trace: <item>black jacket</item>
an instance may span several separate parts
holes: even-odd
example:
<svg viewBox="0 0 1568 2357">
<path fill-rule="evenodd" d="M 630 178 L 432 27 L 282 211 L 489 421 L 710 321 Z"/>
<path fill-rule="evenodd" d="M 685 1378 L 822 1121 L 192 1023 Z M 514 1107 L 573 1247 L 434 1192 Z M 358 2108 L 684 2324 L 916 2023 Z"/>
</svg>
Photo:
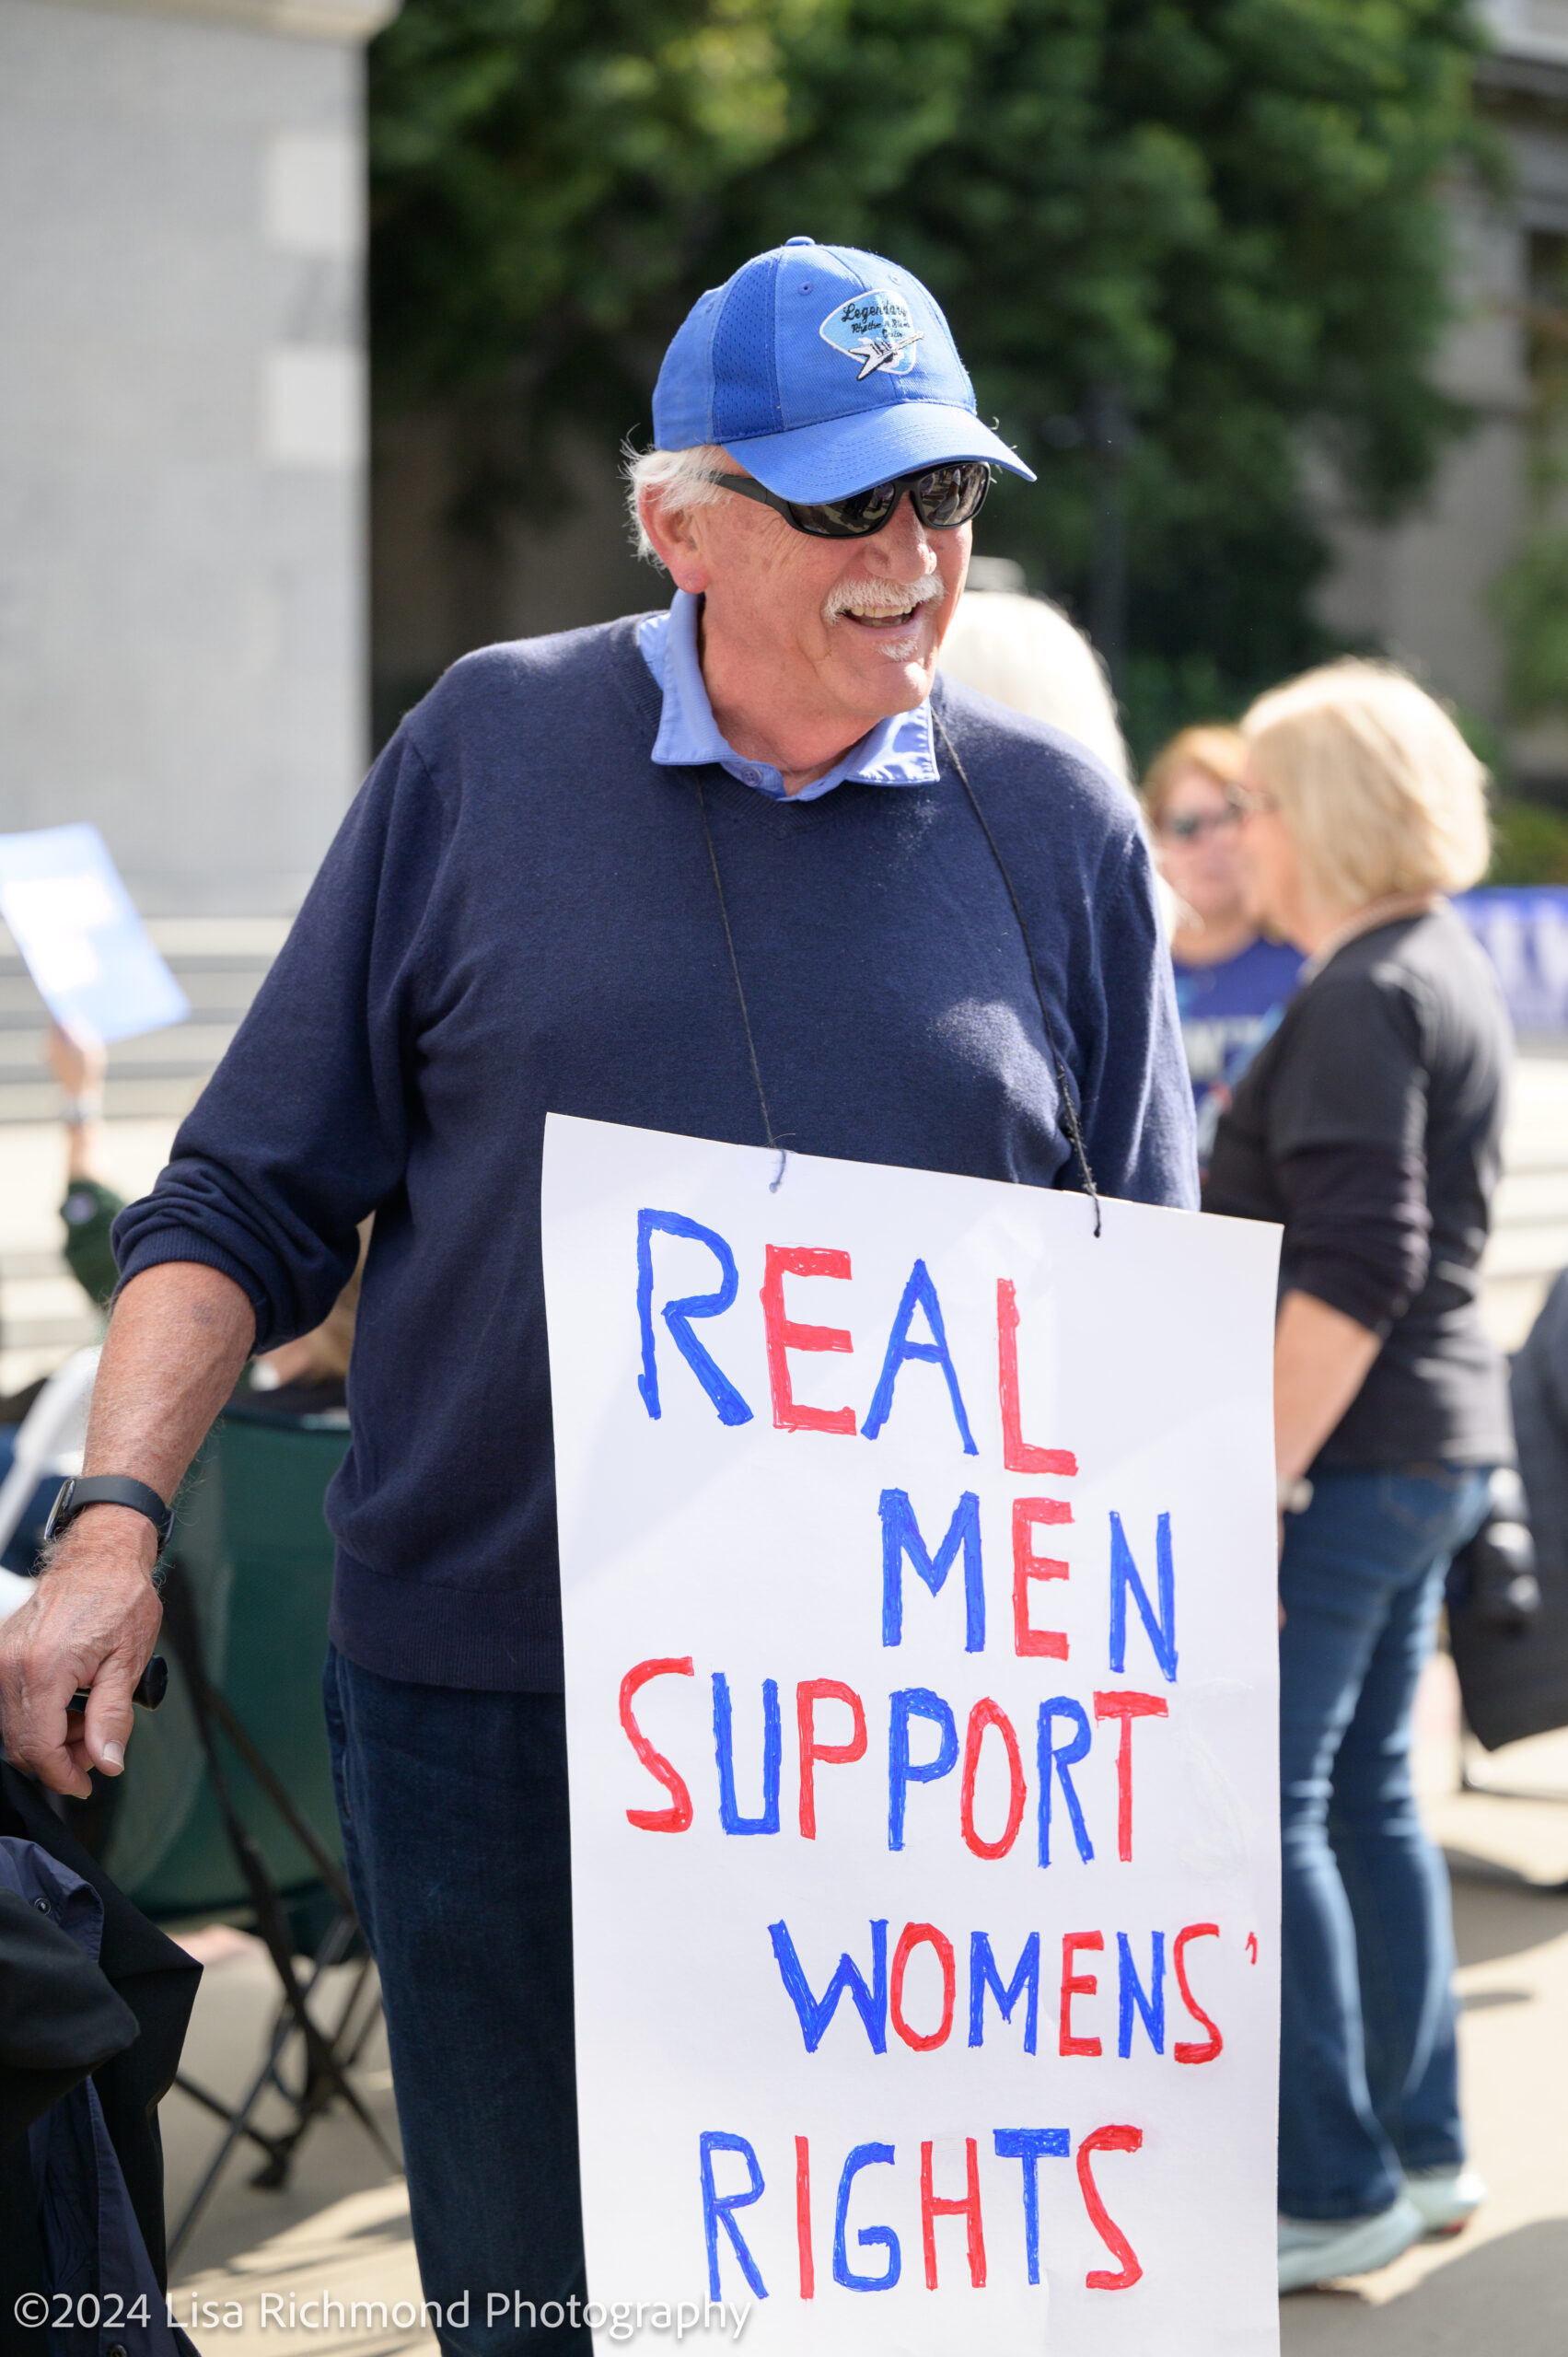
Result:
<svg viewBox="0 0 1568 2357">
<path fill-rule="evenodd" d="M 92 1887 L 103 1903 L 99 1964 L 91 1968 L 59 1926 L 17 1900 L 0 1912 L 0 2357 L 41 2357 L 49 2337 L 16 2322 L 16 2300 L 48 2284 L 26 2128 L 90 2074 L 148 2257 L 160 2286 L 166 2282 L 163 2171 L 157 2110 L 177 2067 L 202 1968 L 136 1911 L 55 1814 L 42 1788 L 0 1760 L 0 1834 L 33 1842 Z M 41 2006 L 40 1968 L 57 1973 L 58 2005 Z"/>
<path fill-rule="evenodd" d="M 1514 1462 L 1505 1368 L 1480 1321 L 1480 1267 L 1500 1162 L 1504 1083 L 1512 1045 L 1497 978 L 1473 937 L 1448 909 L 1390 919 L 1343 943 L 1303 984 L 1242 1078 L 1217 1130 L 1203 1209 L 1226 1215 L 1283 1222 L 1280 1288 L 1311 1294 L 1377 1336 L 1383 1345 L 1365 1382 L 1309 1471 L 1446 1462 L 1486 1467 Z"/>
</svg>

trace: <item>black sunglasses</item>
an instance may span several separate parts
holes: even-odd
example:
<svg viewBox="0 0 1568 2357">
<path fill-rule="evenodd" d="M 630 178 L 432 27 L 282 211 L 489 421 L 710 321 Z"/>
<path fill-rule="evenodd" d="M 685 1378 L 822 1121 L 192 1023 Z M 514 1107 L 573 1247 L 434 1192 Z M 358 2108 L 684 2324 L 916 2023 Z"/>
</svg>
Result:
<svg viewBox="0 0 1568 2357">
<path fill-rule="evenodd" d="M 800 533 L 831 539 L 857 539 L 876 534 L 889 523 L 907 489 L 917 517 L 926 529 L 947 530 L 968 523 L 978 514 L 991 487 L 992 470 L 986 461 L 958 461 L 924 469 L 832 501 L 805 504 L 788 501 L 770 492 L 750 477 L 728 473 L 712 474 L 707 480 L 777 511 Z"/>
</svg>

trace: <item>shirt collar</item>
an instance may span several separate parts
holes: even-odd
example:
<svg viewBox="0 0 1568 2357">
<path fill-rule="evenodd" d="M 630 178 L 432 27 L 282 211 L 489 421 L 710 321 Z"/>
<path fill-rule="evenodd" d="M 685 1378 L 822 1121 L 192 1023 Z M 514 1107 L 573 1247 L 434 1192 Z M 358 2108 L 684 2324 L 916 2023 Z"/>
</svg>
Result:
<svg viewBox="0 0 1568 2357">
<path fill-rule="evenodd" d="M 878 722 L 836 766 L 793 795 L 787 795 L 778 768 L 738 755 L 724 738 L 714 717 L 699 661 L 697 630 L 700 599 L 678 589 L 668 613 L 649 616 L 638 626 L 639 647 L 663 693 L 662 714 L 651 758 L 660 765 L 721 765 L 731 776 L 775 800 L 805 803 L 821 797 L 846 780 L 888 786 L 928 785 L 938 781 L 930 703 Z"/>
</svg>

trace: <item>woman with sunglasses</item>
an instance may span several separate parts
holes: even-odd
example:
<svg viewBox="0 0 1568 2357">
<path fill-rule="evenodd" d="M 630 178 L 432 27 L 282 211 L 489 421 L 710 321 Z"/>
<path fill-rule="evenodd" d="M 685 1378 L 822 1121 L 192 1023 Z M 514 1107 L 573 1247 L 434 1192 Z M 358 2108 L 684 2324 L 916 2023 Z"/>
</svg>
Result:
<svg viewBox="0 0 1568 2357">
<path fill-rule="evenodd" d="M 1264 936 L 1246 907 L 1238 869 L 1235 792 L 1245 764 L 1245 744 L 1235 728 L 1207 725 L 1183 729 L 1154 758 L 1143 784 L 1142 797 L 1161 874 L 1179 902 L 1179 918 L 1171 938 L 1179 1011 L 1196 1105 L 1200 1164 L 1208 1167 L 1216 1124 L 1248 1064 L 1273 1026 L 1295 985 L 1302 957 L 1290 944 Z"/>
<path fill-rule="evenodd" d="M 1505 1370 L 1480 1321 L 1478 1272 L 1496 1178 L 1510 1034 L 1489 962 L 1442 897 L 1476 882 L 1490 857 L 1483 772 L 1448 717 L 1413 681 L 1389 668 L 1347 660 L 1264 696 L 1243 722 L 1249 760 L 1238 798 L 1238 865 L 1249 911 L 1307 955 L 1301 985 L 1218 1125 L 1204 1210 L 1283 1224 L 1274 1363 L 1281 1555 L 1282 2014 L 1278 2270 L 1283 2292 L 1385 2266 L 1424 2232 L 1459 2228 L 1485 2191 L 1467 2165 L 1458 2097 L 1449 1892 L 1444 1861 L 1422 1829 L 1410 1778 L 1411 1716 L 1420 1673 L 1432 1649 L 1448 1562 L 1481 1521 L 1493 1467 L 1514 1461 Z"/>
</svg>

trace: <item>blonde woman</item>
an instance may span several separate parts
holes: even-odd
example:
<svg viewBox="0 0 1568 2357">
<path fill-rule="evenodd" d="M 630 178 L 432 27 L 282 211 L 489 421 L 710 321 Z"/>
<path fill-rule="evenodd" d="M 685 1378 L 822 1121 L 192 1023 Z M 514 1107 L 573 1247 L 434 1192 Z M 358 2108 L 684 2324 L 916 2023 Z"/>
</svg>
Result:
<svg viewBox="0 0 1568 2357">
<path fill-rule="evenodd" d="M 1143 783 L 1142 799 L 1160 874 L 1179 904 L 1171 940 L 1179 1017 L 1196 1107 L 1200 1164 L 1209 1165 L 1217 1121 L 1257 1049 L 1277 1022 L 1298 978 L 1302 957 L 1290 944 L 1263 937 L 1244 900 L 1239 865 L 1238 813 L 1235 794 L 1245 766 L 1247 747 L 1238 729 L 1214 725 L 1185 727 L 1155 756 Z"/>
<path fill-rule="evenodd" d="M 1420 1829 L 1409 1776 L 1410 1716 L 1419 1674 L 1432 1645 L 1447 1561 L 1481 1520 L 1490 1469 L 1513 1457 L 1505 1376 L 1477 1316 L 1478 1271 L 1497 1167 L 1509 1030 L 1491 969 L 1442 896 L 1478 879 L 1489 859 L 1483 772 L 1442 710 L 1395 669 L 1353 661 L 1315 671 L 1260 700 L 1243 723 L 1249 758 L 1238 794 L 1240 868 L 1249 911 L 1306 954 L 1301 987 L 1252 1062 L 1217 1131 L 1205 1208 L 1284 1225 L 1275 1367 L 1277 1457 L 1282 1509 L 1282 1795 L 1283 1875 L 1280 2275 L 1283 2291 L 1385 2265 L 1423 2233 L 1459 2226 L 1485 2191 L 1466 2166 L 1456 2084 L 1449 1893 L 1443 1861 Z"/>
</svg>

